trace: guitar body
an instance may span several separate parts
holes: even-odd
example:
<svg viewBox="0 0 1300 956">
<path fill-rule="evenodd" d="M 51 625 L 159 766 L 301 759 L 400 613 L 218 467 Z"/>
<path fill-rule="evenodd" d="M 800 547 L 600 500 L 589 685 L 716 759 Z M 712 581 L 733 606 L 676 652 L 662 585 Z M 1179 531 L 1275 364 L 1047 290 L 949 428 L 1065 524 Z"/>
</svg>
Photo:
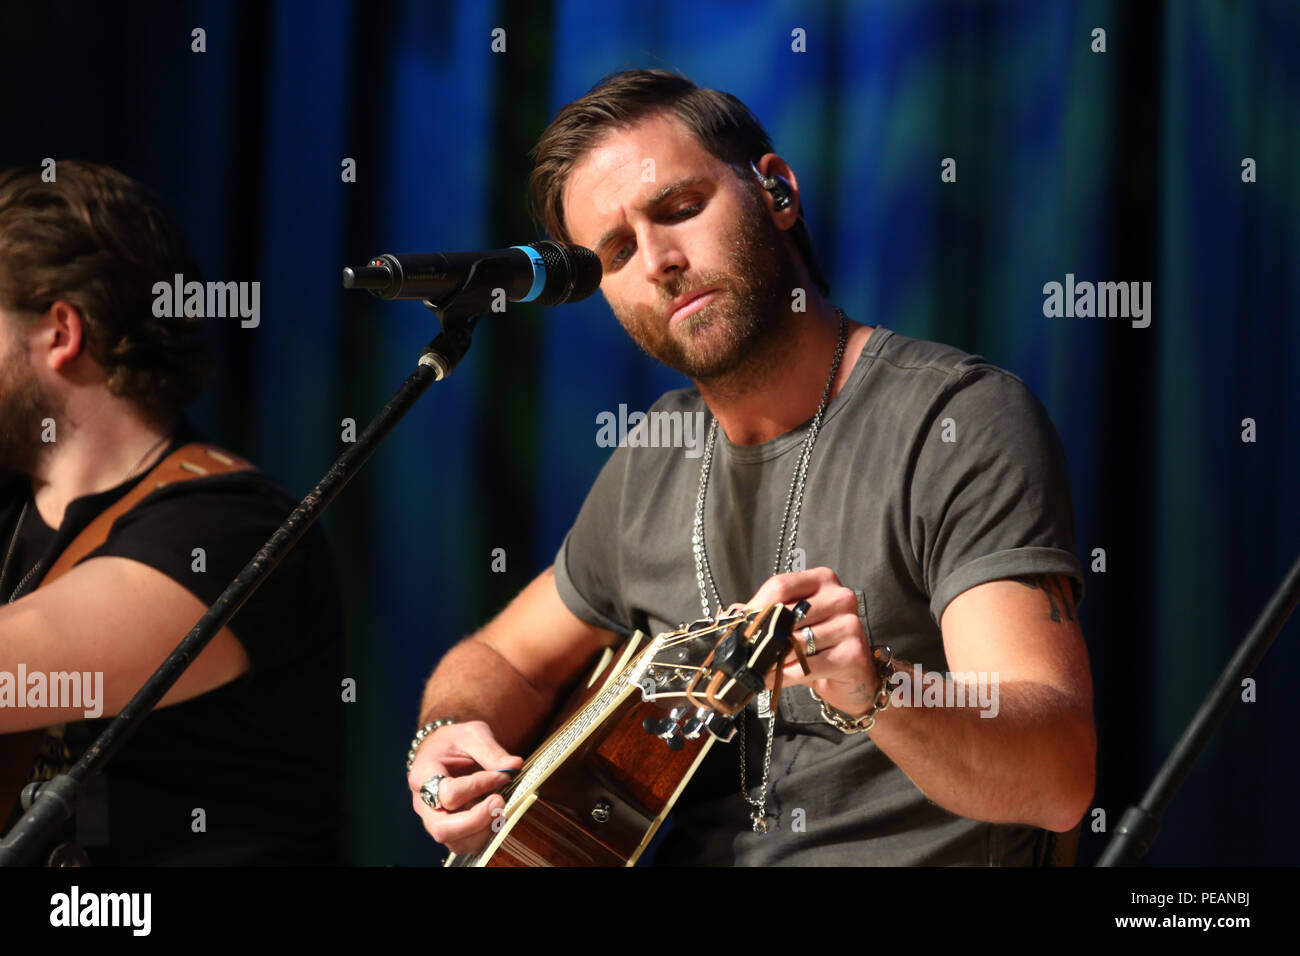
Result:
<svg viewBox="0 0 1300 956">
<path fill-rule="evenodd" d="M 661 716 L 657 707 L 640 699 L 640 690 L 633 686 L 615 710 L 574 748 L 569 757 L 535 791 L 515 824 L 504 831 L 485 866 L 628 866 L 636 863 L 714 739 L 709 737 L 688 742 L 681 750 L 671 751 L 644 730 L 643 721 Z"/>
<path fill-rule="evenodd" d="M 506 811 L 497 818 L 490 844 L 475 854 L 449 856 L 446 866 L 632 866 L 647 847 L 716 739 L 729 740 L 734 730 L 734 717 L 762 684 L 762 676 L 784 657 L 790 634 L 790 612 L 776 604 L 765 612 L 704 622 L 663 635 L 648 643 L 638 631 L 618 653 L 606 654 L 591 677 L 560 710 L 556 726 L 506 791 Z M 730 656 L 723 658 L 714 649 L 726 644 L 723 633 L 731 635 Z"/>
</svg>

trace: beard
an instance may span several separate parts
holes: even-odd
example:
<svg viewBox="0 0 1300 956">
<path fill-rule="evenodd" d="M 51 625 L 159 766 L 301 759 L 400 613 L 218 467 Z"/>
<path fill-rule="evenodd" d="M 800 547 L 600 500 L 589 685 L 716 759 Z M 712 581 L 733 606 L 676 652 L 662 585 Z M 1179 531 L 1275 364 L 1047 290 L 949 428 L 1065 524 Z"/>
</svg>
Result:
<svg viewBox="0 0 1300 956">
<path fill-rule="evenodd" d="M 754 370 L 758 378 L 796 319 L 789 309 L 791 293 L 797 282 L 796 270 L 782 233 L 772 222 L 763 203 L 753 195 L 746 192 L 747 200 L 729 246 L 727 271 L 697 272 L 689 283 L 681 277 L 664 285 L 665 303 L 658 308 L 642 306 L 613 312 L 630 336 L 646 354 L 691 379 L 719 391 L 742 393 L 748 384 L 755 384 L 748 372 Z M 668 303 L 687 292 L 712 288 L 719 290 L 713 299 L 696 312 L 668 326 Z"/>
<path fill-rule="evenodd" d="M 48 446 L 41 440 L 42 421 L 47 418 L 59 420 L 64 413 L 64 403 L 41 383 L 32 370 L 25 350 L 16 352 L 12 347 L 0 365 L 0 470 L 33 475 Z"/>
</svg>

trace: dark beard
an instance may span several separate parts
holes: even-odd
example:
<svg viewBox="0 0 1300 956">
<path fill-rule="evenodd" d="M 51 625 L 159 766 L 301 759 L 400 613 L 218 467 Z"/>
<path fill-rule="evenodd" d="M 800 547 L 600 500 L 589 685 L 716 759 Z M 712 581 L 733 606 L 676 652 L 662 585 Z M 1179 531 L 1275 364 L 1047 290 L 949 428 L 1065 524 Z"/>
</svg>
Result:
<svg viewBox="0 0 1300 956">
<path fill-rule="evenodd" d="M 761 202 L 751 194 L 735 235 L 726 272 L 696 272 L 689 285 L 683 280 L 665 284 L 663 303 L 656 308 L 640 307 L 615 315 L 639 347 L 651 357 L 717 392 L 743 393 L 756 377 L 764 378 L 781 343 L 787 340 L 795 317 L 788 309 L 797 278 L 790 252 L 783 243 L 783 233 L 774 226 Z M 688 291 L 717 287 L 721 292 L 700 310 L 668 329 L 664 313 L 669 302 Z"/>
<path fill-rule="evenodd" d="M 64 404 L 43 386 L 32 370 L 26 355 L 20 353 L 16 361 L 12 352 L 0 368 L 0 471 L 9 471 L 29 475 L 34 474 L 42 456 L 47 449 L 41 438 L 42 420 L 49 418 L 59 421 L 64 413 Z"/>
</svg>

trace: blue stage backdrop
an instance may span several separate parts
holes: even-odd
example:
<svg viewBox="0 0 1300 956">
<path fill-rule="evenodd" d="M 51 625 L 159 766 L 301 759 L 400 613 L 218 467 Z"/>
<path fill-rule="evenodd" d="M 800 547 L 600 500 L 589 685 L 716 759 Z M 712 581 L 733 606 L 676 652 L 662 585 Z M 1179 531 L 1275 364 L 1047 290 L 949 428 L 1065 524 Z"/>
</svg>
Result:
<svg viewBox="0 0 1300 956">
<path fill-rule="evenodd" d="M 811 230 L 838 304 L 856 319 L 980 353 L 1023 378 L 1045 404 L 1065 444 L 1074 496 L 1078 556 L 1089 574 L 1082 616 L 1092 659 L 1100 734 L 1098 807 L 1110 831 L 1137 798 L 1300 548 L 1300 382 L 1286 371 L 1300 352 L 1300 6 L 1290 0 L 1151 2 L 824 2 L 685 0 L 642 2 L 70 3 L 6 5 L 0 13 L 0 76 L 8 93 L 0 163 L 74 157 L 108 163 L 155 188 L 183 221 L 207 278 L 262 282 L 261 324 L 214 320 L 226 372 L 192 415 L 214 438 L 247 455 L 302 494 L 405 378 L 436 325 L 427 309 L 343 291 L 339 270 L 378 253 L 493 248 L 535 237 L 524 206 L 529 147 L 558 108 L 619 68 L 667 67 L 738 96 L 755 111 L 798 174 Z M 609 450 L 595 443 L 597 413 L 646 407 L 683 380 L 639 354 L 599 297 L 554 311 L 521 307 L 482 325 L 468 360 L 409 415 L 324 519 L 342 577 L 356 700 L 350 707 L 350 858 L 359 864 L 424 864 L 440 857 L 411 812 L 402 766 L 424 680 L 442 651 L 483 623 L 549 563 Z M 1292 620 L 1256 675 L 1255 701 L 1238 704 L 1169 812 L 1149 861 L 1156 864 L 1292 864 L 1300 857 L 1292 689 L 1300 678 L 1299 622 Z M 1045 315 L 1044 284 L 1067 281 L 1150 281 L 1151 323 Z M 1094 832 L 1095 812 L 1086 817 L 1079 862 L 1093 862 L 1110 834 Z"/>
</svg>

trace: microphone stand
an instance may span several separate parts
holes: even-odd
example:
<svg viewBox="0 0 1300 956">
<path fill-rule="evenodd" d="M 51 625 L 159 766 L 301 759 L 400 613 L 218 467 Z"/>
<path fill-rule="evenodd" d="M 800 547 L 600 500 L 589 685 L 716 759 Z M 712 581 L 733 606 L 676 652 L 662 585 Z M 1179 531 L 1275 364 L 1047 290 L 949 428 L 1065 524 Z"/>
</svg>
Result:
<svg viewBox="0 0 1300 956">
<path fill-rule="evenodd" d="M 478 316 L 489 310 L 485 299 L 477 293 L 454 294 L 440 305 L 423 301 L 439 318 L 443 331 L 423 349 L 417 366 L 390 400 L 230 584 L 188 634 L 69 771 L 43 783 L 26 785 L 21 796 L 24 814 L 0 843 L 0 866 L 28 865 L 53 838 L 60 826 L 71 817 L 82 786 L 121 750 L 149 713 L 201 651 L 228 622 L 296 544 L 399 421 L 434 381 L 445 379 L 467 353 Z"/>
<path fill-rule="evenodd" d="M 1154 779 L 1139 805 L 1126 810 L 1114 835 L 1096 865 L 1100 867 L 1131 865 L 1151 847 L 1159 828 L 1159 820 L 1227 712 L 1244 678 L 1253 673 L 1300 599 L 1300 559 L 1297 559 L 1195 715 Z"/>
</svg>

